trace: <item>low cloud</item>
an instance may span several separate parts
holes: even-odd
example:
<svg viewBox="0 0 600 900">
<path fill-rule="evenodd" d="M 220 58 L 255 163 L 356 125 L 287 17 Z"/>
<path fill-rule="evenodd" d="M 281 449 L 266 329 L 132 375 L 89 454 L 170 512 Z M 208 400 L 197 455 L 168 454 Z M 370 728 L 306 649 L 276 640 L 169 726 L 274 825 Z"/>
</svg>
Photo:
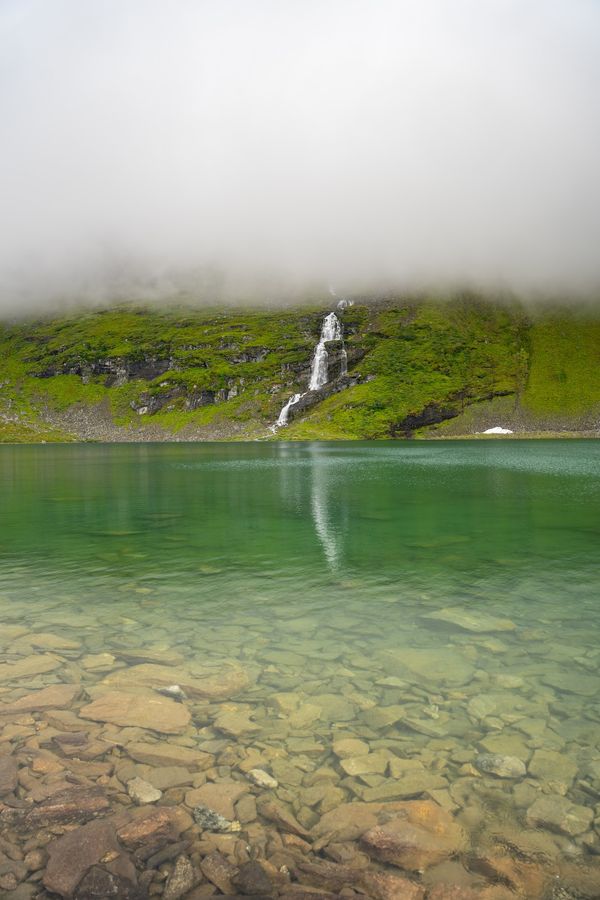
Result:
<svg viewBox="0 0 600 900">
<path fill-rule="evenodd" d="M 162 296 L 183 292 L 205 298 L 287 296 L 306 291 L 345 291 L 463 283 L 530 292 L 595 292 L 600 286 L 600 113 L 600 5 L 594 0 L 330 0 L 95 0 L 4 0 L 0 5 L 0 120 L 2 124 L 0 310 L 5 313 L 66 298 L 104 299 L 119 296 Z"/>
</svg>

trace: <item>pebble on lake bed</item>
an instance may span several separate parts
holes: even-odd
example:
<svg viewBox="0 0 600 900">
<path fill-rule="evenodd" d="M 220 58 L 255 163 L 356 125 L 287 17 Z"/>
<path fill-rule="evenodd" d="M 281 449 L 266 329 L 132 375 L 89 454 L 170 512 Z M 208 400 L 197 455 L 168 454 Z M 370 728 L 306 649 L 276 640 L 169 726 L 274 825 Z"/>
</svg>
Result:
<svg viewBox="0 0 600 900">
<path fill-rule="evenodd" d="M 259 787 L 270 789 L 276 789 L 278 786 L 278 781 L 262 769 L 252 769 L 247 773 L 249 780 Z"/>
<path fill-rule="evenodd" d="M 193 809 L 192 815 L 196 824 L 205 830 L 211 832 L 222 833 L 237 832 L 241 830 L 240 822 L 235 820 L 231 821 L 220 815 L 220 814 L 206 806 L 199 805 Z"/>
<path fill-rule="evenodd" d="M 138 777 L 135 777 L 127 782 L 127 791 L 129 795 L 136 803 L 141 804 L 153 803 L 161 799 L 162 795 L 161 791 L 157 789 L 150 783 Z"/>
</svg>

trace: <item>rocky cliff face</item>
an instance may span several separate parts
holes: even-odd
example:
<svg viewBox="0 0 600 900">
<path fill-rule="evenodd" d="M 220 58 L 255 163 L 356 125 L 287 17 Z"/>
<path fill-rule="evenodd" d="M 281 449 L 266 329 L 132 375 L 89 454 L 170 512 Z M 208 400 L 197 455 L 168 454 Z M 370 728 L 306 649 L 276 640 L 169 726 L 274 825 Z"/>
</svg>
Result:
<svg viewBox="0 0 600 900">
<path fill-rule="evenodd" d="M 600 398 L 600 320 L 588 312 L 556 308 L 530 315 L 518 304 L 500 305 L 471 296 L 459 296 L 443 302 L 408 298 L 360 302 L 339 312 L 345 340 L 327 342 L 329 381 L 318 390 L 308 391 L 311 362 L 328 306 L 275 311 L 118 308 L 0 327 L 0 435 L 37 434 L 111 440 L 145 440 L 245 438 L 383 438 L 472 433 L 499 424 L 517 431 L 594 430 L 598 427 Z M 290 425 L 274 437 L 268 428 L 294 393 L 304 395 L 290 410 Z"/>
</svg>

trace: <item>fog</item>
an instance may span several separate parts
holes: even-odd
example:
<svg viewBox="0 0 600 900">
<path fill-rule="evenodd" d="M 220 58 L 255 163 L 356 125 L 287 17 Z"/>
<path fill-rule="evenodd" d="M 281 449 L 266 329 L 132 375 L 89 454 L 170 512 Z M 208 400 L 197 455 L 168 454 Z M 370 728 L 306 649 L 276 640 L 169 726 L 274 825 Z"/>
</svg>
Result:
<svg viewBox="0 0 600 900">
<path fill-rule="evenodd" d="M 266 297 L 278 299 L 335 288 L 340 292 L 465 284 L 532 294 L 594 292 L 600 287 L 600 106 L 600 3 L 589 0 L 128 0 L 0 0 L 0 108 L 2 166 L 0 172 L 0 310 L 5 313 L 66 300 L 189 294 L 202 299 Z"/>
</svg>

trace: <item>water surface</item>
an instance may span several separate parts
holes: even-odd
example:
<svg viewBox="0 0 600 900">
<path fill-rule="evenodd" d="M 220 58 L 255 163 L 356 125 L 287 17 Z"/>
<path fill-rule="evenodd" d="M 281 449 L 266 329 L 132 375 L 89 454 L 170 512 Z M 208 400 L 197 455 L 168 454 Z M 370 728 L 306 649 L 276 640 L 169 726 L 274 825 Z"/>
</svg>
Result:
<svg viewBox="0 0 600 900">
<path fill-rule="evenodd" d="M 600 449 L 597 441 L 513 441 L 393 443 L 82 445 L 0 447 L 0 613 L 5 623 L 73 638 L 82 648 L 66 655 L 72 665 L 89 653 L 112 652 L 115 670 L 126 665 L 118 651 L 129 646 L 178 654 L 189 663 L 234 661 L 252 670 L 253 688 L 228 703 L 252 716 L 256 730 L 236 736 L 239 746 L 258 748 L 266 760 L 284 756 L 289 766 L 272 765 L 285 799 L 306 828 L 316 827 L 323 812 L 344 801 L 433 797 L 469 828 L 474 840 L 510 827 L 513 841 L 532 830 L 548 839 L 545 859 L 587 861 L 599 850 L 592 819 L 600 799 L 600 709 L 596 682 L 600 652 Z M 417 760 L 429 778 L 393 793 L 399 766 L 348 774 L 331 747 L 341 737 L 356 737 L 393 758 Z M 540 823 L 531 810 L 539 797 L 567 797 L 583 824 L 571 833 L 554 822 Z M 529 768 L 525 777 L 504 779 L 476 768 L 481 754 L 517 757 Z M 326 764 L 336 771 L 328 803 L 307 794 L 306 774 Z M 221 710 L 217 703 L 186 739 L 211 747 L 224 737 L 215 723 Z M 83 683 L 94 689 L 113 669 L 79 668 Z M 393 723 L 368 712 L 394 707 L 403 711 Z M 33 688 L 67 676 L 57 672 L 31 679 Z M 24 651 L 5 641 L 4 661 L 15 661 Z M 486 616 L 505 621 L 496 628 Z"/>
</svg>

